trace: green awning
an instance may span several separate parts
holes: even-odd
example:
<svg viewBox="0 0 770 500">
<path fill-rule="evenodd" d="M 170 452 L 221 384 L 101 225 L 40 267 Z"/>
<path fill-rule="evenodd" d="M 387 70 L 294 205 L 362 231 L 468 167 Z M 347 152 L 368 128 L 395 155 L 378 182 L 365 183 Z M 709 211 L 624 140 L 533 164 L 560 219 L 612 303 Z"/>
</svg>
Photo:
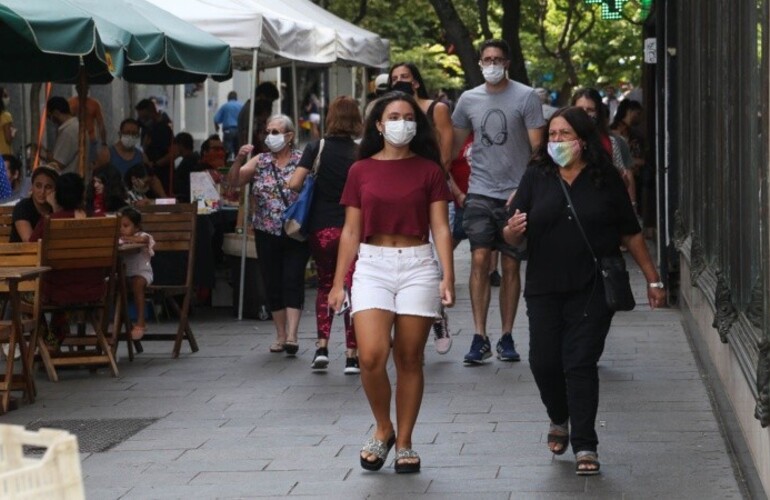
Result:
<svg viewBox="0 0 770 500">
<path fill-rule="evenodd" d="M 3 81 L 11 82 L 76 81 L 82 62 L 90 82 L 107 82 L 122 72 L 128 48 L 123 46 L 121 39 L 128 40 L 130 36 L 117 26 L 110 26 L 109 32 L 100 33 L 91 14 L 70 4 L 64 0 L 3 0 L 0 9 L 0 64 Z M 128 56 L 139 61 L 146 59 L 147 55 L 139 46 Z"/>
<path fill-rule="evenodd" d="M 228 44 L 161 9 L 143 0 L 65 0 L 94 15 L 98 31 L 108 30 L 115 26 L 131 34 L 131 46 L 138 45 L 149 55 L 144 61 L 127 63 L 123 69 L 123 78 L 128 81 L 140 83 L 163 83 L 167 84 L 195 82 L 203 81 L 209 76 L 219 81 L 231 78 L 231 52 Z"/>
</svg>

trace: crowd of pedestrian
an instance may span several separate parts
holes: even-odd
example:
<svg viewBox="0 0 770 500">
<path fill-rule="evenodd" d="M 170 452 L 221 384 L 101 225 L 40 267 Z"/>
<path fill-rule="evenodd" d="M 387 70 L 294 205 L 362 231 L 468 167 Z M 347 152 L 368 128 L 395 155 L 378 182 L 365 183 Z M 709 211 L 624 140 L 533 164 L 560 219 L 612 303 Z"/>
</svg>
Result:
<svg viewBox="0 0 770 500">
<path fill-rule="evenodd" d="M 360 466 L 367 470 L 380 470 L 394 446 L 398 473 L 419 472 L 421 459 L 411 442 L 422 400 L 424 349 L 432 330 L 436 351 L 445 355 L 452 347 L 451 308 L 455 298 L 454 250 L 462 240 L 469 240 L 471 256 L 469 287 L 474 328 L 463 362 L 469 366 L 485 365 L 494 353 L 501 362 L 521 361 L 512 331 L 521 295 L 529 318 L 529 363 L 548 417 L 548 450 L 560 456 L 572 445 L 579 476 L 600 473 L 595 425 L 598 402 L 598 364 L 614 313 L 607 304 L 600 260 L 628 252 L 649 281 L 648 300 L 652 308 L 665 304 L 665 292 L 642 236 L 637 206 L 651 202 L 637 199 L 639 186 L 646 183 L 641 103 L 586 88 L 574 92 L 569 107 L 556 108 L 545 89 L 535 89 L 507 77 L 512 55 L 506 42 L 494 39 L 481 43 L 478 60 L 485 83 L 463 93 L 456 102 L 431 97 L 416 64 L 400 61 L 375 79 L 376 93 L 362 118 L 358 101 L 345 95 L 332 101 L 324 116 L 321 100 L 311 92 L 304 107 L 315 130 L 304 150 L 299 148 L 297 125 L 287 115 L 271 113 L 280 92 L 271 82 L 258 85 L 254 102 L 241 103 L 233 91 L 214 116 L 216 131 L 197 153 L 190 133 L 174 133 L 172 120 L 147 98 L 135 105 L 136 115 L 120 122 L 118 141 L 108 146 L 100 105 L 93 99 L 50 97 L 46 114 L 57 130 L 53 148 L 40 154 L 46 164 L 32 173 L 30 193 L 14 209 L 11 242 L 37 238 L 43 216 L 74 217 L 120 212 L 123 238 L 148 245 L 131 279 L 137 296 L 151 280 L 152 237 L 142 232 L 140 214 L 131 208 L 168 196 L 190 202 L 190 173 L 208 172 L 217 184 L 228 159 L 233 160 L 225 179 L 230 186 L 251 185 L 255 245 L 275 335 L 269 351 L 294 357 L 299 351 L 298 327 L 305 302 L 305 270 L 312 255 L 318 278 L 315 308 L 317 339 L 310 369 L 324 371 L 330 364 L 329 341 L 335 314 L 342 318 L 345 340 L 345 374 L 359 374 L 375 423 L 374 432 L 361 449 Z M 304 240 L 287 235 L 281 218 L 312 174 L 316 183 Z M 0 152 L 9 155 L 14 133 L 5 90 L 0 87 Z M 77 175 L 79 114 L 86 117 L 90 168 L 87 180 Z M 499 286 L 500 325 L 487 319 L 493 286 Z M 3 156 L 10 187 L 17 189 L 20 175 L 12 156 Z M 396 369 L 395 422 L 391 418 L 391 382 L 386 368 L 391 355 Z M 144 311 L 132 336 L 140 339 L 144 332 Z M 521 266 L 526 261 L 526 274 L 522 285 Z"/>
</svg>

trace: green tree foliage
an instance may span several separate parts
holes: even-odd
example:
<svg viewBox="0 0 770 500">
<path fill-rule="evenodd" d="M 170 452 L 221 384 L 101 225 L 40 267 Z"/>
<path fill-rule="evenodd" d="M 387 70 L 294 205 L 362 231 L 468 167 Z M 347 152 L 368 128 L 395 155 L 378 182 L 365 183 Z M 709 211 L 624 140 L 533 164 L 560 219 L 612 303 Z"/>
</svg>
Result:
<svg viewBox="0 0 770 500">
<path fill-rule="evenodd" d="M 537 10 L 540 5 L 545 5 L 547 12 L 544 23 L 545 46 L 554 48 L 564 34 L 565 14 L 557 8 L 576 0 L 523 0 L 519 35 L 526 64 L 526 74 L 533 85 L 565 90 L 577 85 L 581 86 L 611 84 L 617 85 L 621 82 L 639 83 L 642 54 L 641 26 L 642 0 L 629 0 L 624 6 L 624 20 L 604 21 L 600 19 L 599 6 L 581 4 L 578 9 L 582 20 L 578 27 L 586 28 L 591 13 L 597 17 L 590 30 L 571 46 L 568 57 L 555 57 L 544 48 L 539 33 Z M 352 22 L 363 13 L 358 25 L 388 38 L 391 44 L 391 62 L 408 60 L 414 62 L 419 66 L 429 89 L 434 92 L 440 88 L 455 89 L 464 87 L 464 71 L 477 71 L 474 67 L 462 66 L 430 0 L 318 0 L 325 8 Z M 487 11 L 488 35 L 501 37 L 505 10 L 516 3 L 509 0 L 452 0 L 452 4 L 465 25 L 474 45 L 484 39 L 486 27 L 479 12 Z"/>
</svg>

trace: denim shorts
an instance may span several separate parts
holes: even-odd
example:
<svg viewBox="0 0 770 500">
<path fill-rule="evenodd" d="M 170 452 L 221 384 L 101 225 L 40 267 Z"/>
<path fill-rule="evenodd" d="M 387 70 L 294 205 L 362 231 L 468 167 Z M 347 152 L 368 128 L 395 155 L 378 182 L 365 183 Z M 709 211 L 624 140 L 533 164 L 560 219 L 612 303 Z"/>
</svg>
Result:
<svg viewBox="0 0 770 500">
<path fill-rule="evenodd" d="M 432 245 L 428 244 L 413 247 L 399 248 L 375 246 L 361 243 L 353 277 L 351 302 L 353 315 L 366 309 L 379 309 L 393 312 L 399 315 L 409 315 L 425 317 L 439 317 L 441 303 L 439 291 L 440 275 L 438 263 L 434 255 Z"/>
</svg>

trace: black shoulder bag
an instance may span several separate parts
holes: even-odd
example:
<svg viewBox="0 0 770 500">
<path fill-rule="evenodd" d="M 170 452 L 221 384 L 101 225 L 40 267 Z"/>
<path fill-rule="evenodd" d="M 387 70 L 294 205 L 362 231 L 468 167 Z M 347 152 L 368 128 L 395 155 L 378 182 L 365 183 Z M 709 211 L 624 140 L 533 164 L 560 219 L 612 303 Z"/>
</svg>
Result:
<svg viewBox="0 0 770 500">
<path fill-rule="evenodd" d="M 582 236 L 588 247 L 597 270 L 601 274 L 604 287 L 606 304 L 611 311 L 629 311 L 634 309 L 636 303 L 631 289 L 629 275 L 626 269 L 624 257 L 620 256 L 602 257 L 600 261 L 595 254 L 574 208 L 571 198 L 561 178 L 556 178 L 563 192 Z"/>
</svg>

